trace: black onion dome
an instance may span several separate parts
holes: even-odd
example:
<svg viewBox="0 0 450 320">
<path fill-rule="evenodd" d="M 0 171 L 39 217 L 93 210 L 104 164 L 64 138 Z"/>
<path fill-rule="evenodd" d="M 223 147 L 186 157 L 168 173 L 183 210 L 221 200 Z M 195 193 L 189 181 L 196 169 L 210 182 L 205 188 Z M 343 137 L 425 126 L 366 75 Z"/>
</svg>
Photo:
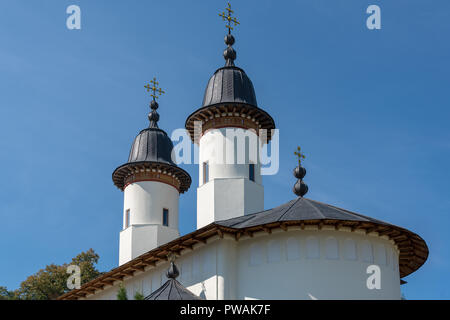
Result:
<svg viewBox="0 0 450 320">
<path fill-rule="evenodd" d="M 163 130 L 156 128 L 148 128 L 141 131 L 134 140 L 128 159 L 128 163 L 148 161 L 166 163 L 166 164 L 175 165 L 175 164 L 172 160 L 171 156 L 173 148 L 173 144 L 171 140 Z"/>
<path fill-rule="evenodd" d="M 202 106 L 204 107 L 222 103 L 244 103 L 253 106 L 257 106 L 255 91 L 252 82 L 246 74 L 245 71 L 240 68 L 233 66 L 227 66 L 218 69 L 210 79 L 206 88 Z"/>
<path fill-rule="evenodd" d="M 191 177 L 186 171 L 178 167 L 172 159 L 173 143 L 165 131 L 156 127 L 151 127 L 143 130 L 137 135 L 133 142 L 127 163 L 117 168 L 113 173 L 113 179 L 114 183 L 119 189 L 124 190 L 127 178 L 141 170 L 151 169 L 155 169 L 168 174 L 178 180 L 180 194 L 188 190 L 191 184 Z"/>
<path fill-rule="evenodd" d="M 190 115 L 185 122 L 185 126 L 193 142 L 197 143 L 195 139 L 196 123 L 202 122 L 202 130 L 207 130 L 212 128 L 229 127 L 249 128 L 257 131 L 262 129 L 267 130 L 267 140 L 271 139 L 272 131 L 275 127 L 275 123 L 271 116 L 266 112 L 258 107 L 255 91 L 252 82 L 243 69 L 235 66 L 234 61 L 237 55 L 232 46 L 235 41 L 233 35 L 229 34 L 225 36 L 226 48 L 223 55 L 226 61 L 225 66 L 216 70 L 212 77 L 209 80 L 205 92 L 202 106 Z"/>
</svg>

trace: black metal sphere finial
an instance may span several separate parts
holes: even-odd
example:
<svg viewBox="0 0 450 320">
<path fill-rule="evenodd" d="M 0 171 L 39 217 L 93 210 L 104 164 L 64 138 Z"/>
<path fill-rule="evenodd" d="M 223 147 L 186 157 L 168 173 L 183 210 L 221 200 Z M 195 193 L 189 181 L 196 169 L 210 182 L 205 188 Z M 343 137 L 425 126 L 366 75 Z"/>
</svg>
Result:
<svg viewBox="0 0 450 320">
<path fill-rule="evenodd" d="M 149 128 L 158 128 L 158 124 L 157 123 L 159 120 L 159 115 L 157 111 L 155 110 L 154 110 L 149 113 L 148 118 L 150 122 Z"/>
<path fill-rule="evenodd" d="M 150 104 L 150 108 L 153 110 L 154 110 L 158 109 L 159 105 L 157 102 L 158 101 L 152 100 Z"/>
<path fill-rule="evenodd" d="M 297 196 L 302 197 L 308 192 L 308 186 L 303 182 L 303 178 L 304 178 L 306 174 L 306 170 L 305 168 L 301 166 L 301 160 L 306 158 L 305 157 L 303 153 L 301 153 L 301 149 L 299 146 L 294 154 L 298 157 L 298 161 L 299 165 L 294 169 L 293 173 L 294 175 L 298 180 L 294 186 L 293 191 Z"/>
<path fill-rule="evenodd" d="M 227 46 L 231 46 L 235 43 L 235 39 L 233 35 L 231 34 L 227 34 L 225 37 L 225 44 L 229 45 Z"/>
<path fill-rule="evenodd" d="M 150 108 L 153 110 L 149 113 L 148 118 L 150 122 L 149 128 L 158 128 L 158 126 L 157 122 L 158 122 L 160 117 L 157 111 L 156 110 L 158 109 L 159 105 L 155 100 L 152 100 L 150 104 Z"/>
<path fill-rule="evenodd" d="M 179 271 L 174 262 L 170 262 L 170 266 L 166 273 L 167 278 L 172 279 L 176 279 L 179 275 Z"/>
<path fill-rule="evenodd" d="M 225 50 L 223 54 L 226 61 L 226 66 L 234 66 L 234 61 L 236 58 L 236 52 L 232 46 L 235 42 L 235 38 L 231 34 L 227 34 L 225 37 L 225 45 L 226 43 L 228 47 Z"/>
<path fill-rule="evenodd" d="M 298 180 L 294 186 L 293 189 L 293 191 L 297 196 L 302 197 L 308 192 L 308 187 L 302 180 Z"/>
</svg>

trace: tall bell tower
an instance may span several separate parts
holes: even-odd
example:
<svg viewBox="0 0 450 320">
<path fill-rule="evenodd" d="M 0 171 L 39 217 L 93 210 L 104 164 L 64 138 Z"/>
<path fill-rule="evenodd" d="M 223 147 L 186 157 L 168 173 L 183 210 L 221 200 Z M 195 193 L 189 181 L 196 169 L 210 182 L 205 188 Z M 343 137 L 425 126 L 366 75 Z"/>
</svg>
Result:
<svg viewBox="0 0 450 320">
<path fill-rule="evenodd" d="M 150 106 L 152 110 L 149 115 L 150 125 L 139 133 L 134 141 L 129 155 L 128 162 L 116 169 L 112 176 L 115 185 L 124 192 L 123 229 L 120 233 L 119 266 L 142 254 L 179 237 L 178 217 L 179 213 L 179 195 L 189 189 L 191 182 L 191 177 L 187 172 L 177 166 L 172 159 L 173 144 L 166 132 L 159 128 L 157 123 L 159 119 L 157 97 L 163 93 L 154 78 L 149 85 L 145 86 L 148 91 L 152 91 L 152 100 Z"/>
<path fill-rule="evenodd" d="M 271 130 L 276 128 L 274 121 L 268 113 L 258 107 L 253 84 L 243 69 L 235 66 L 236 52 L 232 47 L 235 42 L 235 38 L 231 33 L 232 28 L 240 23 L 232 16 L 234 12 L 229 3 L 226 11 L 219 14 L 226 23 L 228 33 L 225 37 L 225 43 L 227 47 L 224 52 L 225 66 L 217 69 L 207 84 L 202 106 L 188 117 L 185 125 L 193 141 L 199 145 L 199 186 L 197 190 L 197 229 L 212 222 L 245 215 L 264 210 L 264 191 L 261 173 L 261 164 L 259 160 L 259 137 L 261 129 L 266 129 L 268 141 L 271 136 Z"/>
</svg>

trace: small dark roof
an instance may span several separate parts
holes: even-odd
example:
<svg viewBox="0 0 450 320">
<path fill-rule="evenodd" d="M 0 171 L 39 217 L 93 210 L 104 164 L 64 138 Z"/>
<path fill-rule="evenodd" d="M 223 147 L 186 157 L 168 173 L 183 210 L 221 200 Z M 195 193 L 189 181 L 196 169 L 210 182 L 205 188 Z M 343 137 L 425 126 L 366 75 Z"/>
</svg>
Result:
<svg viewBox="0 0 450 320">
<path fill-rule="evenodd" d="M 163 170 L 169 172 L 180 181 L 180 187 L 179 191 L 183 193 L 189 189 L 192 180 L 189 174 L 184 170 L 177 166 L 172 159 L 173 144 L 166 132 L 156 126 L 152 126 L 141 131 L 135 138 L 129 155 L 128 162 L 118 167 L 113 173 L 112 178 L 114 183 L 119 189 L 123 190 L 125 186 L 125 179 L 138 168 L 158 168 Z"/>
<path fill-rule="evenodd" d="M 251 227 L 268 224 L 276 222 L 307 220 L 342 220 L 347 221 L 370 222 L 383 225 L 390 225 L 388 223 L 378 220 L 353 212 L 316 201 L 301 197 L 299 197 L 287 203 L 269 210 L 221 221 L 214 222 L 217 224 L 226 227 L 234 228 L 238 229 Z"/>
<path fill-rule="evenodd" d="M 156 290 L 143 300 L 204 300 L 194 294 L 187 289 L 179 282 L 175 279 L 179 276 L 179 272 L 175 264 L 172 261 L 171 263 L 166 275 L 167 275 L 168 279 L 160 288 Z"/>
<path fill-rule="evenodd" d="M 242 103 L 254 106 L 257 106 L 255 91 L 252 82 L 243 70 L 235 66 L 227 66 L 218 69 L 210 79 L 206 88 L 202 106 L 207 106 L 224 103 Z"/>
<path fill-rule="evenodd" d="M 169 279 L 158 289 L 145 298 L 145 300 L 202 300 L 201 298 L 195 295 L 187 289 L 175 279 Z"/>
<path fill-rule="evenodd" d="M 128 160 L 128 163 L 148 161 L 151 162 L 158 162 L 172 165 L 176 165 L 172 160 L 171 155 L 173 148 L 173 144 L 166 132 L 158 128 L 146 128 L 137 135 L 132 145 Z"/>
</svg>

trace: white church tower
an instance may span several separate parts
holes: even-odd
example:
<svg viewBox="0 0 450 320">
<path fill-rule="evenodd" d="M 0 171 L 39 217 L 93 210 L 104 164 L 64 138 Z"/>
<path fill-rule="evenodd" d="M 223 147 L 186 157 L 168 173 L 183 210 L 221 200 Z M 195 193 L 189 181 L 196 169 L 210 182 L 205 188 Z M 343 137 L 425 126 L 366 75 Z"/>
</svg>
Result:
<svg viewBox="0 0 450 320">
<path fill-rule="evenodd" d="M 191 178 L 189 174 L 175 164 L 172 159 L 173 144 L 166 132 L 158 128 L 159 115 L 156 110 L 159 104 L 155 101 L 156 95 L 164 92 L 157 87 L 158 83 L 154 80 L 146 88 L 153 91 L 153 100 L 150 105 L 152 110 L 149 115 L 150 126 L 140 132 L 135 139 L 130 152 L 128 162 L 115 170 L 113 174 L 113 180 L 115 185 L 124 192 L 123 229 L 120 233 L 119 266 L 151 250 L 179 237 L 178 217 L 179 213 L 179 194 L 187 191 L 191 183 Z"/>
<path fill-rule="evenodd" d="M 261 128 L 267 130 L 267 143 L 270 138 L 272 129 L 275 129 L 275 123 L 270 115 L 258 107 L 253 84 L 242 68 L 235 66 L 236 53 L 232 46 L 236 40 L 230 32 L 232 28 L 230 22 L 227 27 L 229 31 L 224 40 L 228 47 L 224 52 L 226 63 L 224 67 L 218 69 L 209 80 L 205 93 L 202 107 L 190 115 L 186 122 L 186 128 L 190 134 L 193 141 L 199 145 L 199 186 L 197 192 L 197 229 L 213 222 L 246 215 L 264 210 L 264 190 L 261 173 L 261 164 L 259 158 L 259 141 Z"/>
</svg>

